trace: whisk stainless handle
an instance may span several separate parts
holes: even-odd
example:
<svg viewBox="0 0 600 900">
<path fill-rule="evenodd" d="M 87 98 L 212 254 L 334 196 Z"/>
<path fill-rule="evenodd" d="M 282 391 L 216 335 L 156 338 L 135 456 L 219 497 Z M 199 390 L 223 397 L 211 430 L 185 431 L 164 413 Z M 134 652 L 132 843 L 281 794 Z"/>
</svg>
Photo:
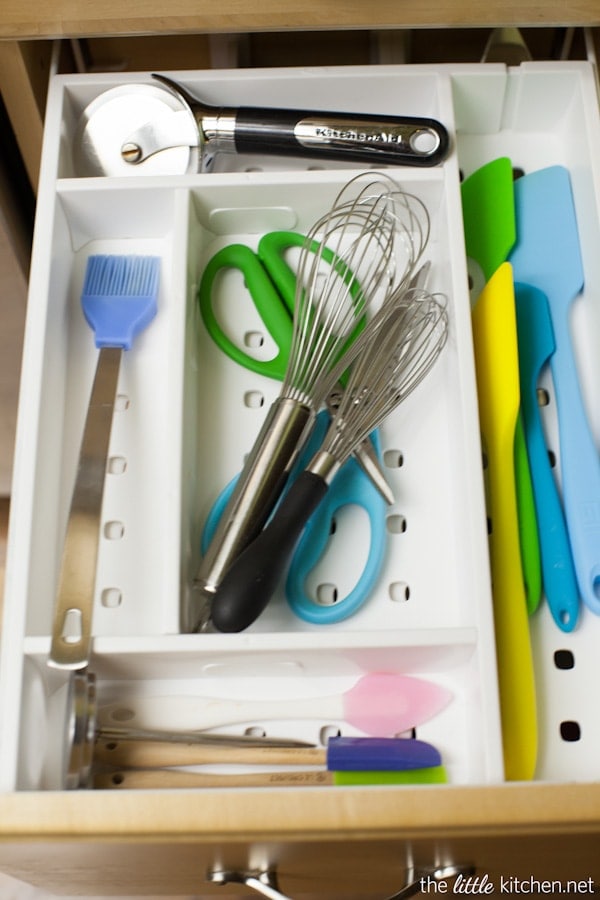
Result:
<svg viewBox="0 0 600 900">
<path fill-rule="evenodd" d="M 254 541 L 238 556 L 227 572 L 218 590 L 212 609 L 212 622 L 218 630 L 224 632 L 239 632 L 251 625 L 265 609 L 279 581 L 285 572 L 292 553 L 306 523 L 328 490 L 328 482 L 324 477 L 306 469 L 291 486 L 270 522 Z"/>
<path fill-rule="evenodd" d="M 224 574 L 235 558 L 260 532 L 282 491 L 291 467 L 314 420 L 314 411 L 308 406 L 280 398 L 271 406 L 258 437 L 246 461 L 226 510 L 219 523 L 207 552 L 200 564 L 190 596 L 189 624 L 192 629 L 201 628 L 205 622 Z"/>
<path fill-rule="evenodd" d="M 431 295 L 409 291 L 384 305 L 355 343 L 361 350 L 354 364 L 343 398 L 320 447 L 305 470 L 293 484 L 269 524 L 232 564 L 218 589 L 213 606 L 213 623 L 220 631 L 235 632 L 249 627 L 266 607 L 287 565 L 288 560 L 309 517 L 324 496 L 335 474 L 362 439 L 377 427 L 415 388 L 430 370 L 446 342 L 448 321 L 445 307 Z"/>
</svg>

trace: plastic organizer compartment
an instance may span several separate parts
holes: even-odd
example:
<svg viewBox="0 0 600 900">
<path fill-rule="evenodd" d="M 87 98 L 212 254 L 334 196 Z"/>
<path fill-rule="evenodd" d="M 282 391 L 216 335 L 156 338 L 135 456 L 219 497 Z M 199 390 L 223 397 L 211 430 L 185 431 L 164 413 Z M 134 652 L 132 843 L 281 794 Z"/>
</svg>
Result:
<svg viewBox="0 0 600 900">
<path fill-rule="evenodd" d="M 596 446 L 600 448 L 600 425 L 598 349 L 600 338 L 600 263 L 597 250 L 600 238 L 600 173 L 598 165 L 599 127 L 597 74 L 589 63 L 526 63 L 503 72 L 492 66 L 479 67 L 479 75 L 475 78 L 472 67 L 455 67 L 452 77 L 459 164 L 464 177 L 493 158 L 508 156 L 516 170 L 526 174 L 547 166 L 560 165 L 568 169 L 572 186 L 584 274 L 584 288 L 571 307 L 570 324 L 585 409 Z M 536 779 L 558 781 L 595 781 L 600 776 L 596 749 L 600 738 L 600 717 L 597 705 L 589 702 L 586 686 L 598 676 L 597 645 L 600 634 L 600 619 L 581 603 L 578 625 L 566 635 L 556 627 L 544 598 L 530 621 L 537 691 L 539 742 Z M 555 394 L 548 366 L 539 380 L 548 402 L 540 407 L 547 443 L 559 486 L 561 477 Z M 600 523 L 598 510 L 590 509 L 588 521 Z"/>
<path fill-rule="evenodd" d="M 593 246 L 598 237 L 597 177 L 591 152 L 598 139 L 589 100 L 594 96 L 591 69 L 584 64 L 528 65 L 510 71 L 501 66 L 394 67 L 182 73 L 174 76 L 208 102 L 412 114 L 439 117 L 451 131 L 454 149 L 445 164 L 432 170 L 387 169 L 400 185 L 427 202 L 433 229 L 426 256 L 433 264 L 429 287 L 447 294 L 451 321 L 450 341 L 429 378 L 382 428 L 382 448 L 398 503 L 392 508 L 385 569 L 370 601 L 352 618 L 335 626 L 309 626 L 294 616 L 279 593 L 256 624 L 240 635 L 181 633 L 180 605 L 196 565 L 202 522 L 218 492 L 238 470 L 278 384 L 240 368 L 218 351 L 202 329 L 195 294 L 204 263 L 218 247 L 237 239 L 254 246 L 262 232 L 280 227 L 308 229 L 354 172 L 352 165 L 221 155 L 208 173 L 173 177 L 75 179 L 70 148 L 79 113 L 96 96 L 113 85 L 148 79 L 147 74 L 54 77 L 49 97 L 31 281 L 14 484 L 0 676 L 0 783 L 5 790 L 57 787 L 27 748 L 63 741 L 66 712 L 61 702 L 68 676 L 46 667 L 61 542 L 95 356 L 93 338 L 78 306 L 83 267 L 90 252 L 152 252 L 163 258 L 158 317 L 139 338 L 122 368 L 106 486 L 93 626 L 94 651 L 90 668 L 97 677 L 99 702 L 134 708 L 137 695 L 197 694 L 252 699 L 327 695 L 348 689 L 366 672 L 417 674 L 451 689 L 453 701 L 417 732 L 440 748 L 452 784 L 487 783 L 502 779 L 495 657 L 467 280 L 458 176 L 506 152 L 525 170 L 558 161 L 572 167 L 576 200 L 585 215 L 586 317 L 580 343 L 587 362 L 587 392 L 598 374 L 590 343 L 598 329 L 599 303 L 586 303 L 598 281 Z M 595 665 L 596 618 L 584 614 L 580 628 L 567 638 L 557 632 L 544 608 L 531 620 L 541 692 L 540 778 L 597 777 L 591 739 L 568 743 L 556 736 L 558 719 L 576 718 Z M 344 723 L 319 720 L 253 723 L 259 730 L 321 741 L 332 732 L 357 733 Z M 352 517 L 339 534 L 350 545 L 331 560 L 342 578 L 348 558 L 360 558 L 364 524 Z M 551 661 L 561 647 L 573 651 L 578 665 L 567 674 Z M 556 102 L 544 116 L 539 110 L 539 91 L 552 81 Z"/>
</svg>

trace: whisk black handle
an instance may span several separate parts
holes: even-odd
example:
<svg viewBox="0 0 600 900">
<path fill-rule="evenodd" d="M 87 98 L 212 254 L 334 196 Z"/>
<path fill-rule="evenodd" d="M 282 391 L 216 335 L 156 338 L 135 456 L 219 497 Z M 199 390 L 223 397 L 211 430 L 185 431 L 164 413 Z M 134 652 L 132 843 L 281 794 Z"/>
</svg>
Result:
<svg viewBox="0 0 600 900">
<path fill-rule="evenodd" d="M 397 117 L 279 109 L 241 107 L 235 111 L 234 141 L 237 152 L 244 153 L 310 156 L 320 158 L 356 160 L 364 163 L 419 166 L 432 166 L 441 162 L 448 153 L 449 143 L 448 132 L 440 122 L 432 118 L 416 117 Z"/>
<path fill-rule="evenodd" d="M 286 569 L 289 560 L 305 525 L 327 491 L 328 485 L 322 477 L 305 470 L 292 485 L 270 522 L 255 540 L 240 554 L 227 571 L 213 599 L 212 612 L 212 623 L 220 632 L 239 632 L 250 626 L 265 609 Z"/>
</svg>

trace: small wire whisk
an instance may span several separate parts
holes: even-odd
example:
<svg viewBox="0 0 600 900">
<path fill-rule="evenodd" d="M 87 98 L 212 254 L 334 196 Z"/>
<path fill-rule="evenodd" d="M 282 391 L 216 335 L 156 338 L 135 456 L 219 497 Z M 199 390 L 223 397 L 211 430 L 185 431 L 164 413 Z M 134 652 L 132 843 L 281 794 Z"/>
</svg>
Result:
<svg viewBox="0 0 600 900">
<path fill-rule="evenodd" d="M 448 318 L 445 304 L 440 296 L 416 288 L 401 294 L 375 317 L 358 343 L 358 353 L 347 388 L 341 395 L 338 409 L 325 438 L 320 452 L 331 459 L 333 473 L 327 477 L 328 482 L 353 452 L 353 447 L 365 439 L 422 381 L 435 363 L 447 340 Z"/>
<path fill-rule="evenodd" d="M 398 284 L 396 244 L 403 220 L 399 212 L 400 188 L 387 175 L 359 175 L 347 183 L 338 195 L 331 209 L 313 225 L 301 250 L 297 272 L 292 344 L 285 377 L 279 396 L 271 406 L 258 436 L 248 456 L 195 578 L 189 600 L 190 614 L 196 630 L 204 628 L 218 604 L 218 588 L 225 573 L 235 558 L 260 532 L 280 497 L 290 469 L 311 429 L 316 415 L 335 383 L 354 360 L 356 340 L 365 326 L 367 310 L 384 306 Z M 408 253 L 406 269 L 413 265 L 412 253 Z"/>
<path fill-rule="evenodd" d="M 351 371 L 348 382 L 321 446 L 306 468 L 291 486 L 268 525 L 234 562 L 226 574 L 219 589 L 218 626 L 221 631 L 240 631 L 251 625 L 266 607 L 282 576 L 306 522 L 323 497 L 335 475 L 360 442 L 376 428 L 423 380 L 438 358 L 446 342 L 448 330 L 447 310 L 440 299 L 423 291 L 409 290 L 399 294 L 373 318 L 359 339 L 360 353 Z"/>
</svg>

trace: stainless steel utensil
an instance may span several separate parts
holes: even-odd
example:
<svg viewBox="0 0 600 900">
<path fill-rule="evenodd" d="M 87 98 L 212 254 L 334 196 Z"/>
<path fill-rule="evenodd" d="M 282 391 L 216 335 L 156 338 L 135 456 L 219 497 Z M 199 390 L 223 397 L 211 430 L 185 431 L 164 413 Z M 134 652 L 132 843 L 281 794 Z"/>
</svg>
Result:
<svg viewBox="0 0 600 900">
<path fill-rule="evenodd" d="M 45 786 L 50 789 L 76 789 L 89 787 L 91 782 L 96 714 L 96 682 L 95 675 L 87 670 L 80 670 L 70 674 L 63 688 L 57 692 L 51 703 L 51 725 L 60 726 L 50 732 L 50 740 L 46 746 L 45 771 Z"/>
<path fill-rule="evenodd" d="M 285 377 L 278 397 L 272 405 L 243 468 L 204 558 L 201 562 L 187 604 L 191 628 L 206 628 L 215 593 L 229 565 L 260 531 L 279 497 L 296 456 L 313 424 L 315 416 L 338 379 L 329 374 L 342 355 L 347 367 L 354 355 L 354 339 L 362 326 L 366 311 L 376 297 L 385 300 L 393 288 L 396 222 L 391 213 L 393 206 L 391 190 L 398 188 L 391 180 L 370 176 L 353 179 L 343 188 L 333 206 L 312 228 L 301 251 L 297 275 L 292 342 Z"/>
<path fill-rule="evenodd" d="M 54 667 L 76 670 L 86 667 L 89 662 L 97 560 L 103 496 L 113 416 L 122 354 L 131 348 L 135 336 L 152 321 L 156 313 L 160 279 L 160 258 L 148 256 L 93 255 L 88 258 L 81 297 L 81 305 L 87 321 L 93 331 L 99 354 L 81 444 L 75 484 L 72 496 L 63 551 L 48 664 Z"/>
<path fill-rule="evenodd" d="M 229 152 L 351 160 L 377 165 L 433 166 L 444 160 L 449 148 L 449 133 L 439 121 L 425 117 L 397 117 L 316 111 L 248 107 L 230 108 L 214 107 L 201 102 L 180 84 L 162 75 L 154 74 L 155 84 L 120 85 L 101 94 L 85 109 L 75 134 L 74 161 L 77 174 L 85 176 L 104 175 L 172 174 L 195 172 L 216 153 Z"/>
<path fill-rule="evenodd" d="M 313 748 L 315 744 L 296 739 L 243 733 L 238 735 L 194 730 L 184 731 L 171 731 L 152 729 L 101 726 L 95 730 L 95 737 L 104 741 L 161 743 L 166 744 L 201 745 L 240 748 Z"/>
<path fill-rule="evenodd" d="M 102 503 L 114 405 L 120 368 L 121 350 L 116 348 L 105 348 L 99 356 L 91 394 L 80 452 L 75 486 L 71 502 L 62 558 L 59 584 L 54 614 L 51 645 L 48 664 L 57 668 L 80 669 L 87 665 L 90 648 L 98 548 L 101 520 Z"/>
<path fill-rule="evenodd" d="M 217 590 L 212 611 L 213 624 L 221 631 L 238 632 L 251 625 L 266 607 L 285 570 L 289 558 L 308 518 L 322 499 L 335 475 L 360 442 L 377 427 L 420 383 L 437 359 L 446 341 L 448 322 L 446 310 L 436 298 L 423 292 L 408 291 L 400 294 L 395 304 L 387 303 L 356 342 L 360 349 L 339 406 L 320 449 L 289 490 L 267 526 L 230 566 Z"/>
<path fill-rule="evenodd" d="M 94 748 L 99 739 L 107 745 L 112 741 L 156 744 L 205 745 L 210 748 L 245 748 L 249 749 L 278 748 L 288 751 L 315 747 L 312 743 L 290 738 L 247 734 L 226 734 L 214 732 L 153 730 L 99 725 L 97 721 L 97 698 L 95 674 L 86 669 L 71 673 L 63 688 L 57 692 L 51 704 L 53 726 L 59 726 L 51 733 L 45 761 L 45 779 L 47 788 L 72 790 L 91 787 L 95 756 Z"/>
</svg>

